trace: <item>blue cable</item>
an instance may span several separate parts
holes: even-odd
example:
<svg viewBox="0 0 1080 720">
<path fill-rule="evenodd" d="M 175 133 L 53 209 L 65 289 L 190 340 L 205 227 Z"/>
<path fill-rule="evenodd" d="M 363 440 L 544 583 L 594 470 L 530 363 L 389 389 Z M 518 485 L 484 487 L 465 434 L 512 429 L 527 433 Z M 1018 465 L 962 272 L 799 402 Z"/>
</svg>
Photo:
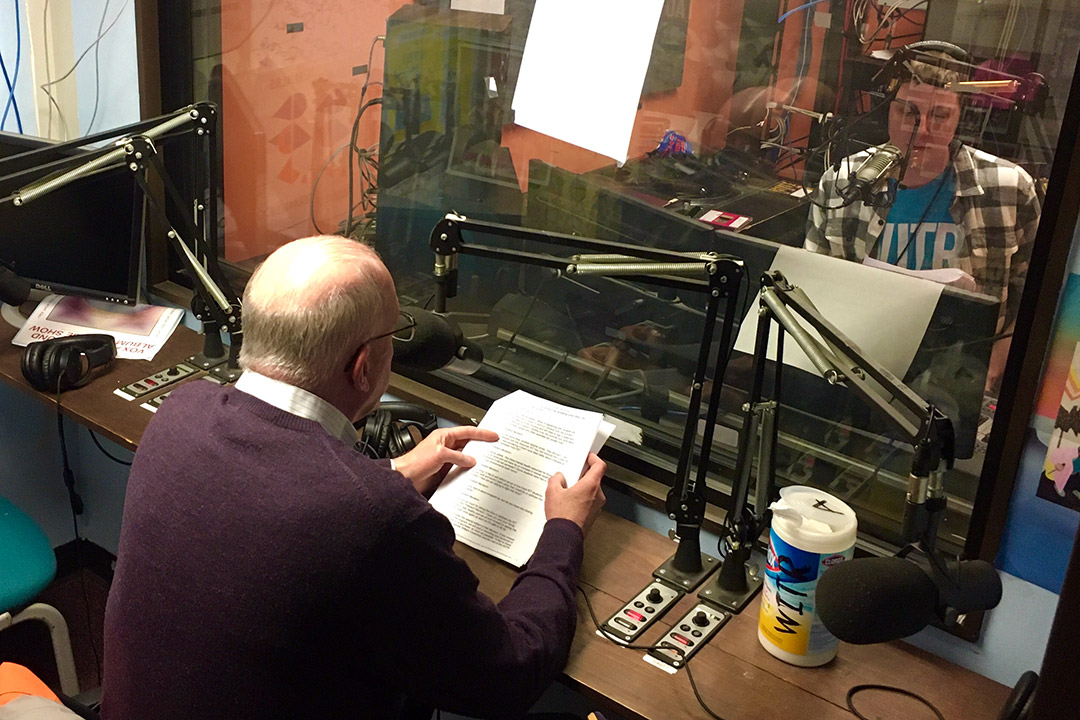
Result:
<svg viewBox="0 0 1080 720">
<path fill-rule="evenodd" d="M 22 134 L 23 130 L 20 113 L 15 95 L 15 86 L 17 82 L 21 61 L 21 26 L 19 12 L 19 0 L 15 0 L 16 49 L 16 57 L 14 73 L 9 77 L 6 66 L 3 62 L 2 56 L 0 56 L 0 64 L 8 90 L 9 95 L 2 118 L 0 118 L 0 131 L 4 127 L 10 109 L 14 108 L 18 132 Z"/>
<path fill-rule="evenodd" d="M 2 131 L 5 124 L 9 109 L 11 105 L 14 94 L 13 84 L 9 76 L 2 54 L 0 54 L 0 66 L 9 95 L 7 104 L 6 104 L 3 116 L 0 119 L 0 131 Z"/>
<path fill-rule="evenodd" d="M 786 18 L 795 13 L 811 7 L 825 0 L 811 0 L 811 1 L 790 10 L 781 15 L 778 19 L 778 23 L 783 23 Z"/>
<path fill-rule="evenodd" d="M 17 100 L 14 94 L 14 88 L 17 84 L 21 61 L 21 24 L 19 14 L 19 0 L 15 0 L 16 42 L 16 59 L 12 82 L 11 97 L 16 118 L 19 134 L 23 133 L 23 127 Z"/>
</svg>

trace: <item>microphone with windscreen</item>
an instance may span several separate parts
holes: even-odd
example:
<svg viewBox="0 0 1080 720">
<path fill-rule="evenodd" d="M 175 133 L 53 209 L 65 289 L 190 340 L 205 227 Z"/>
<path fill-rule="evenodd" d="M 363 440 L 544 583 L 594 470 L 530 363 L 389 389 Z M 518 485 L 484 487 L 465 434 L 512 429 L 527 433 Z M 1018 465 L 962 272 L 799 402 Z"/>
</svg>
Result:
<svg viewBox="0 0 1080 720">
<path fill-rule="evenodd" d="M 19 306 L 28 299 L 31 289 L 30 284 L 25 280 L 10 270 L 0 265 L 0 302 L 14 306 Z"/>
<path fill-rule="evenodd" d="M 875 148 L 850 177 L 847 185 L 837 188 L 841 198 L 849 204 L 860 198 L 867 204 L 874 204 L 874 194 L 882 191 L 888 180 L 899 167 L 903 158 L 902 150 L 894 145 L 887 143 Z"/>
<path fill-rule="evenodd" d="M 393 336 L 394 362 L 410 369 L 425 371 L 443 369 L 463 375 L 471 375 L 479 369 L 483 360 L 483 353 L 481 348 L 464 337 L 460 327 L 449 316 L 413 306 L 401 307 L 401 313 L 411 318 L 416 323 L 414 327 Z"/>
<path fill-rule="evenodd" d="M 1000 602 L 1002 590 L 1000 578 L 992 564 L 980 560 L 951 562 L 939 565 L 932 563 L 925 568 L 909 559 L 894 557 L 873 557 L 852 560 L 837 564 L 822 574 L 816 589 L 817 612 L 825 628 L 839 639 L 852 644 L 870 644 L 890 641 L 915 634 L 934 621 L 953 623 L 959 614 L 991 609 Z"/>
</svg>

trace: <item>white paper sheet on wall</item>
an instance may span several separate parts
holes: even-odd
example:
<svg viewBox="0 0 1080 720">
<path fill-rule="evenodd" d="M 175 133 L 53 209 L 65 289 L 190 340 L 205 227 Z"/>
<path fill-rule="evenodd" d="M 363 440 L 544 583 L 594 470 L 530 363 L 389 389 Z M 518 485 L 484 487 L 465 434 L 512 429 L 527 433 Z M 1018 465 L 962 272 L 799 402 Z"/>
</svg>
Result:
<svg viewBox="0 0 1080 720">
<path fill-rule="evenodd" d="M 512 107 L 517 124 L 623 162 L 627 159 L 632 130 L 664 0 L 537 0 L 528 32 Z"/>
<path fill-rule="evenodd" d="M 780 247 L 769 270 L 779 270 L 793 284 L 802 289 L 823 317 L 858 346 L 868 357 L 900 378 L 904 377 L 921 343 L 943 288 L 937 283 L 894 273 L 860 264 L 791 247 Z M 734 348 L 742 352 L 753 354 L 758 315 L 758 303 L 753 302 L 740 329 Z M 784 347 L 784 364 L 815 374 L 820 374 L 795 342 L 787 335 Z M 775 360 L 775 329 L 770 334 L 769 359 Z"/>
<path fill-rule="evenodd" d="M 505 10 L 505 0 L 451 0 L 451 10 L 460 10 L 489 13 L 494 14 L 504 14 Z"/>
</svg>

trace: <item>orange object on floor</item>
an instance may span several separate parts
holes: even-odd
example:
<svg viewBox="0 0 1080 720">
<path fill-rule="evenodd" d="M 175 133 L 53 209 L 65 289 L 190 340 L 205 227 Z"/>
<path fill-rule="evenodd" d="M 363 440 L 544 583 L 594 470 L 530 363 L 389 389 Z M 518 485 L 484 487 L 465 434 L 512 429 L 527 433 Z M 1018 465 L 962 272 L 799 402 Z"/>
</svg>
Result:
<svg viewBox="0 0 1080 720">
<path fill-rule="evenodd" d="M 59 703 L 59 699 L 32 671 L 21 665 L 10 662 L 0 663 L 0 706 L 22 696 L 27 695 L 37 696 L 49 699 Z"/>
</svg>

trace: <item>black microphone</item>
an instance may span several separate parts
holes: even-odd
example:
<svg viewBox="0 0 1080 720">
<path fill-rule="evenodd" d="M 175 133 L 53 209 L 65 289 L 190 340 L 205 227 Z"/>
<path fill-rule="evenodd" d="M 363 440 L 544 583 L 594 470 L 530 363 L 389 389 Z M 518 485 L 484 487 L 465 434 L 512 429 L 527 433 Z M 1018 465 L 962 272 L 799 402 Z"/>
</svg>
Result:
<svg viewBox="0 0 1080 720">
<path fill-rule="evenodd" d="M 412 318 L 416 324 L 408 333 L 398 333 L 393 338 L 394 362 L 415 370 L 428 371 L 443 369 L 463 375 L 471 375 L 478 370 L 483 360 L 482 348 L 465 338 L 459 326 L 449 316 L 412 306 L 401 307 L 401 313 Z"/>
<path fill-rule="evenodd" d="M 25 280 L 7 268 L 0 266 L 0 302 L 15 306 L 19 306 L 28 299 L 31 289 L 30 284 Z"/>
<path fill-rule="evenodd" d="M 817 613 L 826 629 L 839 639 L 852 644 L 868 644 L 891 641 L 914 634 L 936 620 L 948 623 L 954 622 L 958 614 L 992 609 L 1000 602 L 1002 590 L 999 574 L 989 562 L 979 560 L 944 563 L 940 568 L 932 562 L 923 566 L 908 558 L 890 557 L 872 557 L 846 561 L 829 568 L 821 577 L 816 588 Z"/>
<path fill-rule="evenodd" d="M 902 151 L 894 145 L 887 143 L 873 149 L 869 157 L 861 163 L 849 180 L 848 185 L 838 189 L 840 195 L 845 201 L 850 202 L 860 198 L 867 204 L 873 204 L 873 195 L 881 189 L 882 185 L 901 161 L 903 156 Z"/>
</svg>

